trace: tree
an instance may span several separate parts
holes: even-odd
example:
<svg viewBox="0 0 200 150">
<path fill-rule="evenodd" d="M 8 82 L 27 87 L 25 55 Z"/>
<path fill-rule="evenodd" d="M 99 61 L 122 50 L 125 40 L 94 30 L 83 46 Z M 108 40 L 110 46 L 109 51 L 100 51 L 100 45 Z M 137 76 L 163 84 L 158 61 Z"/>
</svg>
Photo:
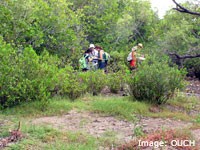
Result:
<svg viewBox="0 0 200 150">
<path fill-rule="evenodd" d="M 132 47 L 134 43 L 147 41 L 151 35 L 152 26 L 156 21 L 156 14 L 151 10 L 151 6 L 149 2 L 140 0 L 135 1 L 129 0 L 107 0 L 103 1 L 99 0 L 88 0 L 90 1 L 82 0 L 74 1 L 70 0 L 73 3 L 72 8 L 74 11 L 81 11 L 82 17 L 81 15 L 82 24 L 81 29 L 85 32 L 87 41 L 98 44 L 102 45 L 105 50 L 119 50 L 128 48 L 130 43 Z"/>
<path fill-rule="evenodd" d="M 70 9 L 71 4 L 67 1 L 63 0 L 28 0 L 8 0 L 6 1 L 0 1 L 0 8 L 1 12 L 0 19 L 0 35 L 2 35 L 5 41 L 12 44 L 20 49 L 23 49 L 29 45 L 31 45 L 37 53 L 41 53 L 45 49 L 46 49 L 53 54 L 61 55 L 65 55 L 71 52 L 70 50 L 75 47 L 80 50 L 80 44 L 84 43 L 84 34 L 79 28 L 81 23 L 80 20 L 80 12 L 75 12 Z"/>
<path fill-rule="evenodd" d="M 157 46 L 150 48 L 154 50 L 153 53 L 157 53 L 160 57 L 165 55 L 166 54 L 170 56 L 175 63 L 179 65 L 187 68 L 190 73 L 191 70 L 192 74 L 194 74 L 199 77 L 200 77 L 200 59 L 199 61 L 200 48 L 199 50 L 200 44 L 199 42 L 200 38 L 200 17 L 197 15 L 185 15 L 185 13 L 181 13 L 178 11 L 174 11 L 174 9 L 172 9 L 167 12 L 163 19 L 161 19 L 152 33 L 153 38 L 154 36 L 155 43 L 153 44 Z M 189 10 L 194 10 L 194 12 L 198 12 L 199 8 L 195 3 L 188 2 L 180 5 Z"/>
<path fill-rule="evenodd" d="M 200 12 L 198 12 L 192 11 L 179 4 L 174 0 L 171 0 L 176 4 L 176 8 L 172 8 L 182 13 L 185 13 L 193 15 L 200 16 Z M 182 56 L 181 56 L 174 52 L 175 53 L 169 53 L 169 55 L 174 55 L 177 59 L 181 59 L 194 58 L 200 57 L 200 53 L 199 53 L 195 55 L 187 55 L 189 54 Z M 196 50 L 199 51 L 200 51 L 200 49 Z"/>
</svg>

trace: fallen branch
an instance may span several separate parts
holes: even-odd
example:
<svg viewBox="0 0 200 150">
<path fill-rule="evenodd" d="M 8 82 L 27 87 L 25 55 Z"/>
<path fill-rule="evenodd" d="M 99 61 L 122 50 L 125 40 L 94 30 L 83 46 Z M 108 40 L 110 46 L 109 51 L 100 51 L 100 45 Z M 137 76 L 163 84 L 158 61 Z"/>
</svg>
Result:
<svg viewBox="0 0 200 150">
<path fill-rule="evenodd" d="M 171 0 L 176 4 L 176 8 L 172 8 L 180 12 L 194 15 L 200 16 L 200 13 L 198 12 L 194 12 L 190 10 L 189 10 L 186 8 L 177 3 L 175 0 Z"/>
<path fill-rule="evenodd" d="M 20 126 L 21 126 L 19 121 L 18 128 L 16 130 L 8 131 L 10 132 L 10 136 L 8 137 L 3 138 L 1 139 L 0 137 L 0 148 L 6 147 L 9 143 L 13 142 L 17 142 L 19 140 L 23 138 L 23 136 L 20 130 Z"/>
</svg>

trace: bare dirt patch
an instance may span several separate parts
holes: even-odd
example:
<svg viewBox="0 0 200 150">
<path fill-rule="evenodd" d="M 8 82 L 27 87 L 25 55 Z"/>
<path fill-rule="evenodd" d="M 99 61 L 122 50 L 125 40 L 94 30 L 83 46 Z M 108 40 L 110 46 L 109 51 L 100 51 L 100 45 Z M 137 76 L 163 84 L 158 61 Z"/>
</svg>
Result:
<svg viewBox="0 0 200 150">
<path fill-rule="evenodd" d="M 126 121 L 118 120 L 113 117 L 107 116 L 99 116 L 99 114 L 97 114 L 89 112 L 78 112 L 74 110 L 73 110 L 68 113 L 68 114 L 61 116 L 46 117 L 40 118 L 33 120 L 34 125 L 35 124 L 39 124 L 43 123 L 51 125 L 52 127 L 66 131 L 68 130 L 78 132 L 85 132 L 93 136 L 98 138 L 110 133 L 110 134 L 115 135 L 116 138 L 120 140 L 123 139 L 129 139 L 131 138 L 133 134 L 134 124 Z"/>
<path fill-rule="evenodd" d="M 200 129 L 196 129 L 196 130 L 191 131 L 192 135 L 193 135 L 197 145 L 200 146 Z"/>
<path fill-rule="evenodd" d="M 189 85 L 187 86 L 186 91 L 188 93 L 192 93 L 197 96 L 200 97 L 200 80 L 198 79 L 192 79 L 188 78 L 187 80 L 189 81 Z"/>
<path fill-rule="evenodd" d="M 186 128 L 192 126 L 192 123 L 188 122 L 184 122 L 179 120 L 166 119 L 158 118 L 142 117 L 142 119 L 141 119 L 139 124 L 142 126 L 144 132 L 147 133 L 151 133 L 155 131 L 155 130 L 164 129 L 162 130 L 171 129 Z"/>
<path fill-rule="evenodd" d="M 68 114 L 61 116 L 44 117 L 33 120 L 33 124 L 47 124 L 55 128 L 63 131 L 84 132 L 93 136 L 97 138 L 101 137 L 105 137 L 106 135 L 111 134 L 116 140 L 117 141 L 121 143 L 127 142 L 133 139 L 135 135 L 134 134 L 134 129 L 137 125 L 142 126 L 142 129 L 147 133 L 160 129 L 168 129 L 183 128 L 188 127 L 193 124 L 192 123 L 167 119 L 153 118 L 149 118 L 145 117 L 141 118 L 139 122 L 135 124 L 134 123 L 122 120 L 119 120 L 111 116 L 100 116 L 99 114 L 88 112 L 78 112 L 74 110 L 73 110 L 68 113 Z"/>
</svg>

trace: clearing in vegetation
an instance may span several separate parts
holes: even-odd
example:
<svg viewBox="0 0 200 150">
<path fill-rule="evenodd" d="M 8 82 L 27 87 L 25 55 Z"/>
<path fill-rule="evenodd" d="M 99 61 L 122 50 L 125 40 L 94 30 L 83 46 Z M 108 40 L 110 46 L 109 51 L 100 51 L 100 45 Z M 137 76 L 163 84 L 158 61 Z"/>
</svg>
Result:
<svg viewBox="0 0 200 150">
<path fill-rule="evenodd" d="M 134 149 L 136 139 L 147 139 L 151 136 L 156 137 L 155 133 L 160 132 L 164 135 L 167 134 L 173 138 L 194 138 L 197 144 L 193 149 L 197 147 L 200 142 L 199 135 L 200 129 L 199 118 L 200 120 L 199 112 L 200 112 L 199 108 L 185 108 L 183 101 L 194 104 L 200 104 L 200 101 L 198 97 L 192 97 L 184 98 L 179 95 L 171 104 L 171 101 L 164 106 L 156 106 L 142 102 L 133 101 L 129 101 L 129 97 L 111 96 L 106 97 L 104 96 L 97 96 L 95 97 L 87 95 L 79 99 L 78 101 L 72 102 L 66 99 L 60 98 L 55 98 L 51 100 L 47 107 L 46 111 L 42 112 L 38 106 L 39 102 L 35 102 L 18 106 L 14 108 L 2 111 L 0 128 L 1 136 L 0 145 L 4 139 L 9 136 L 9 129 L 17 129 L 17 121 L 21 121 L 21 127 L 20 131 L 23 136 L 18 142 L 13 144 L 14 141 L 7 143 L 5 149 L 77 149 L 75 148 L 82 149 L 127 149 L 131 147 Z M 190 116 L 188 112 L 197 109 L 196 113 Z M 165 106 L 177 108 L 173 110 L 165 109 Z M 30 105 L 33 107 L 29 109 Z M 177 131 L 179 135 L 175 134 Z"/>
</svg>

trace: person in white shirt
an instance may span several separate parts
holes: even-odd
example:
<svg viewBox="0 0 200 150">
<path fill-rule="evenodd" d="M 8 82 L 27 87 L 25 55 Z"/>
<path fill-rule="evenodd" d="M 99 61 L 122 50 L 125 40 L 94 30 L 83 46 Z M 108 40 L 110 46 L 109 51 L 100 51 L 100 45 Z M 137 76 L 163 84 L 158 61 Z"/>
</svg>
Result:
<svg viewBox="0 0 200 150">
<path fill-rule="evenodd" d="M 96 71 L 98 68 L 98 52 L 95 48 L 95 45 L 94 44 L 90 44 L 89 47 L 90 51 L 91 49 L 91 54 L 93 66 Z"/>
</svg>

